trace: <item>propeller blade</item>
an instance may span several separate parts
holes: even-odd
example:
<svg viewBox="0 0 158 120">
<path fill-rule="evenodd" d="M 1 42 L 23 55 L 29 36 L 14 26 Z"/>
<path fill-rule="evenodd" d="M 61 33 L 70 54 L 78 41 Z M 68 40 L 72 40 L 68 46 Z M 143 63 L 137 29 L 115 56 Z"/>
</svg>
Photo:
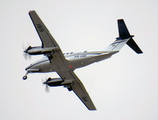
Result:
<svg viewBox="0 0 158 120">
<path fill-rule="evenodd" d="M 26 61 L 27 60 L 31 60 L 31 56 L 27 53 L 27 50 L 31 47 L 28 42 L 26 44 L 26 42 L 22 44 L 22 48 L 24 53 L 23 55 Z"/>
<path fill-rule="evenodd" d="M 49 87 L 46 83 L 46 87 L 45 90 L 48 94 L 49 90 Z"/>
<path fill-rule="evenodd" d="M 23 56 L 25 59 L 26 60 L 31 60 L 31 55 L 29 55 L 29 54 L 24 52 Z"/>
<path fill-rule="evenodd" d="M 28 42 L 26 43 L 27 42 L 23 42 L 22 47 L 23 51 L 26 51 L 30 46 Z"/>
<path fill-rule="evenodd" d="M 46 85 L 45 90 L 48 94 L 49 91 L 49 87 L 47 83 L 47 79 L 42 79 L 43 84 L 45 84 Z"/>
<path fill-rule="evenodd" d="M 25 50 L 31 45 L 27 42 L 23 42 L 22 47 L 23 50 Z"/>
<path fill-rule="evenodd" d="M 27 59 L 27 54 L 25 53 L 23 53 L 23 56 L 26 61 Z"/>
</svg>

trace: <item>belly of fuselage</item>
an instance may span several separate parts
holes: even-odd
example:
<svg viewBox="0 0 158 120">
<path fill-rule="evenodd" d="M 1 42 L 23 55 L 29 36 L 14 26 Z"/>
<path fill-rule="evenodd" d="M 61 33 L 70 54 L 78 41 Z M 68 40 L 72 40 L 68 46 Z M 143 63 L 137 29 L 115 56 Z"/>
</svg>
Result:
<svg viewBox="0 0 158 120">
<path fill-rule="evenodd" d="M 39 69 L 38 73 L 39 72 L 43 73 L 46 72 L 55 72 L 60 71 L 75 70 L 77 68 L 83 67 L 93 63 L 94 61 L 95 63 L 95 59 L 91 58 L 87 58 L 85 59 L 84 57 L 84 59 L 68 60 L 68 62 L 63 64 L 61 63 L 62 64 L 57 64 L 53 62 L 51 64 L 48 59 L 48 61 L 45 61 L 40 63 L 40 62 L 36 64 L 29 68 L 32 69 Z"/>
<path fill-rule="evenodd" d="M 89 57 L 80 59 L 69 60 L 69 63 L 72 67 L 74 69 L 86 66 L 91 64 L 95 62 L 96 60 L 96 58 L 92 57 Z"/>
<path fill-rule="evenodd" d="M 43 62 L 40 66 L 39 64 L 39 68 L 40 72 L 51 72 L 56 71 L 56 65 L 54 64 L 50 64 L 50 62 L 48 61 L 44 63 Z"/>
<path fill-rule="evenodd" d="M 31 71 L 34 72 L 42 72 L 40 73 L 44 72 L 42 73 L 46 72 L 50 72 L 65 71 L 75 70 L 77 68 L 83 67 L 93 63 L 96 62 L 106 59 L 112 56 L 110 55 L 112 54 L 105 54 L 107 55 L 95 56 L 91 56 L 83 58 L 70 59 L 66 59 L 69 60 L 65 63 L 59 63 L 57 64 L 54 62 L 49 63 L 51 62 L 47 59 L 44 59 L 42 62 L 42 60 L 31 65 L 29 66 L 31 67 L 27 67 L 31 70 L 32 68 L 32 70 L 39 69 L 39 71 Z"/>
<path fill-rule="evenodd" d="M 111 54 L 103 54 L 105 55 L 93 56 L 88 57 L 84 58 L 74 59 L 69 60 L 69 64 L 71 64 L 71 65 L 74 69 L 86 66 L 91 64 L 95 62 L 98 62 L 109 58 L 113 55 Z"/>
</svg>

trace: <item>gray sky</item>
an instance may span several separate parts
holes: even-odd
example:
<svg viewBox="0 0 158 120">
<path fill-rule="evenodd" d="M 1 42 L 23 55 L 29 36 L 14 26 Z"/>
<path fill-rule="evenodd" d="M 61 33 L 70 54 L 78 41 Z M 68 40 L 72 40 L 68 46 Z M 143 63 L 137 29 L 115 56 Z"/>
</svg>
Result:
<svg viewBox="0 0 158 120">
<path fill-rule="evenodd" d="M 135 120 L 158 120 L 158 82 L 157 78 L 158 64 L 157 60 L 158 50 L 158 15 L 158 2 L 155 0 L 106 0 L 35 0 L 13 0 L 0 0 L 0 24 L 1 30 L 0 38 L 1 42 L 0 46 L 1 50 L 0 54 L 1 58 L 0 63 L 1 67 L 0 94 L 0 120 L 61 120 L 65 119 L 74 120 Z M 25 68 L 31 63 L 42 57 L 42 56 L 36 57 L 38 56 L 33 57 L 31 61 L 25 61 L 22 54 L 22 45 L 24 42 L 28 42 L 33 46 L 39 45 L 41 44 L 40 40 L 30 19 L 27 13 L 31 10 L 35 10 L 39 15 L 46 25 L 60 46 L 63 52 L 90 50 L 94 50 L 106 48 L 109 44 L 113 42 L 118 35 L 117 26 L 117 19 L 124 19 L 131 34 L 135 35 L 134 39 L 143 51 L 145 54 L 139 55 L 132 51 L 128 46 L 124 46 L 120 52 L 109 59 L 80 69 L 75 70 L 75 72 L 84 84 L 98 111 L 88 111 L 86 108 L 73 92 L 68 92 L 68 90 L 62 87 L 54 88 L 50 88 L 50 93 L 45 93 L 45 88 L 42 84 L 42 78 L 49 77 L 57 77 L 56 73 L 44 74 L 30 74 L 25 82 L 22 80 L 22 76 L 25 75 Z"/>
</svg>

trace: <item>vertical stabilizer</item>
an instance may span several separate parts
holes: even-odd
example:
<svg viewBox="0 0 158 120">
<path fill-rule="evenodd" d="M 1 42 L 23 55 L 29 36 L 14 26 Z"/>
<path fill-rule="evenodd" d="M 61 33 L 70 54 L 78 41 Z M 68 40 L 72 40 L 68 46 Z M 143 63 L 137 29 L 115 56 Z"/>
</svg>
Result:
<svg viewBox="0 0 158 120">
<path fill-rule="evenodd" d="M 134 37 L 134 35 L 130 35 L 130 34 L 123 19 L 119 19 L 118 22 L 118 28 L 119 34 L 119 38 L 124 39 Z"/>
</svg>

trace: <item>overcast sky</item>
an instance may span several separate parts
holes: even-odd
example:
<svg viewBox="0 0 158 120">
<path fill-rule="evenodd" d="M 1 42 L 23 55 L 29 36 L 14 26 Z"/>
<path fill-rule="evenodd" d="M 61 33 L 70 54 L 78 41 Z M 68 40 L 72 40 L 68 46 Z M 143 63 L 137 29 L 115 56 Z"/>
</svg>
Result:
<svg viewBox="0 0 158 120">
<path fill-rule="evenodd" d="M 158 4 L 157 0 L 20 0 L 0 0 L 0 38 L 1 42 L 0 47 L 1 52 L 0 53 L 1 78 L 0 83 L 0 119 L 3 120 L 84 120 L 158 120 L 158 114 L 158 47 Z M 45 93 L 45 86 L 42 85 L 42 78 L 53 77 L 57 77 L 57 73 L 43 74 L 29 74 L 27 80 L 23 82 L 22 78 L 25 74 L 25 68 L 30 64 L 41 58 L 43 56 L 33 56 L 31 61 L 26 61 L 23 57 L 23 53 L 22 44 L 28 42 L 31 46 L 42 45 L 36 32 L 28 13 L 31 9 L 36 11 L 48 28 L 60 46 L 63 52 L 79 51 L 104 49 L 118 37 L 117 19 L 124 19 L 125 22 L 131 34 L 135 35 L 134 39 L 140 47 L 144 53 L 140 55 L 131 50 L 127 45 L 122 48 L 120 52 L 116 54 L 110 59 L 96 63 L 86 67 L 75 70 L 76 75 L 80 78 L 87 90 L 97 109 L 97 111 L 88 111 L 87 109 L 73 92 L 68 92 L 68 90 L 62 87 L 50 88 L 50 93 Z"/>
</svg>

